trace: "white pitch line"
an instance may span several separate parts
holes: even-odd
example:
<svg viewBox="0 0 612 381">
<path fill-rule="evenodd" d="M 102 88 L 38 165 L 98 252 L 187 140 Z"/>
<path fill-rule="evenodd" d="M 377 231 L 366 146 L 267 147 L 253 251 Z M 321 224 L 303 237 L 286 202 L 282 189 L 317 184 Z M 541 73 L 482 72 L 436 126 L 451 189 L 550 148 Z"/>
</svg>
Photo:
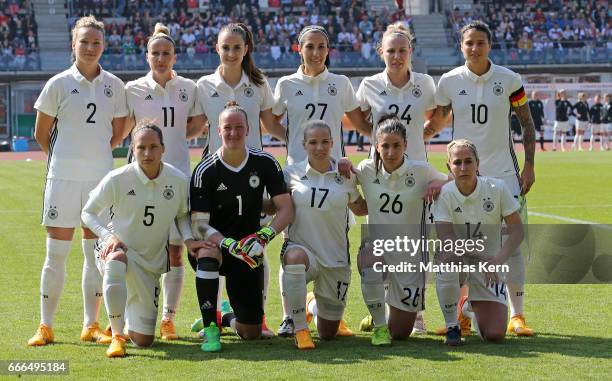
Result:
<svg viewBox="0 0 612 381">
<path fill-rule="evenodd" d="M 528 211 L 528 215 L 531 215 L 545 218 L 554 219 L 558 220 L 577 224 L 581 224 L 600 225 L 600 223 L 596 222 L 576 219 L 550 214 Z"/>
<path fill-rule="evenodd" d="M 608 208 L 612 207 L 612 204 L 591 204 L 589 205 L 553 205 L 533 206 L 529 205 L 528 208 L 531 209 L 557 209 L 559 208 L 568 209 L 593 208 L 599 208 L 601 207 Z"/>
</svg>

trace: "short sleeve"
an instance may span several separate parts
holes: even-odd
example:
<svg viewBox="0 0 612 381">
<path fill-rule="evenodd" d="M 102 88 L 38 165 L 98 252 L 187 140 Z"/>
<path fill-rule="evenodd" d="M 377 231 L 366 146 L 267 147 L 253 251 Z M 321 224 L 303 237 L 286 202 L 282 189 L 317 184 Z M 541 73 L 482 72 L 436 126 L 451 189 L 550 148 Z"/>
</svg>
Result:
<svg viewBox="0 0 612 381">
<path fill-rule="evenodd" d="M 371 108 L 366 98 L 366 83 L 365 85 L 366 80 L 364 79 L 363 79 L 360 84 L 356 93 L 356 98 L 361 110 L 363 111 L 367 111 Z"/>
<path fill-rule="evenodd" d="M 43 113 L 56 118 L 59 110 L 60 101 L 57 87 L 58 87 L 57 80 L 51 80 L 48 81 L 44 87 L 35 103 L 34 108 Z"/>
<path fill-rule="evenodd" d="M 128 116 L 130 117 L 134 116 L 134 105 L 132 104 L 134 95 L 132 91 L 133 87 L 132 87 L 129 82 L 125 87 L 126 101 L 126 105 L 128 112 Z"/>
<path fill-rule="evenodd" d="M 448 187 L 444 187 L 440 195 L 434 204 L 433 218 L 435 222 L 447 222 L 451 223 L 453 222 L 450 209 L 450 191 Z"/>
<path fill-rule="evenodd" d="M 265 182 L 266 189 L 270 196 L 274 197 L 281 194 L 288 193 L 286 184 L 284 174 L 280 165 L 277 160 L 272 157 L 264 157 L 266 161 L 265 162 L 266 184 Z"/>
<path fill-rule="evenodd" d="M 114 118 L 120 118 L 128 116 L 128 108 L 127 104 L 126 93 L 124 85 L 120 80 L 117 80 L 117 85 L 118 91 L 116 95 L 115 101 Z"/>
<path fill-rule="evenodd" d="M 351 177 L 348 181 L 347 185 L 349 192 L 348 191 L 349 197 L 349 203 L 352 203 L 356 201 L 361 195 L 358 189 L 357 188 L 357 182 L 356 177 Z"/>
<path fill-rule="evenodd" d="M 436 92 L 436 87 L 433 79 L 430 75 L 425 75 L 424 87 L 422 92 L 427 97 L 424 99 L 425 109 L 427 110 L 431 110 L 436 108 L 436 102 L 435 98 Z"/>
<path fill-rule="evenodd" d="M 206 162 L 205 158 L 194 170 L 191 178 L 189 194 L 189 200 L 190 204 L 189 208 L 191 212 L 210 212 L 210 206 L 212 202 L 212 192 L 213 186 L 212 184 L 214 180 L 212 171 L 200 170 L 202 165 Z"/>
<path fill-rule="evenodd" d="M 276 84 L 274 92 L 274 105 L 272 109 L 273 114 L 278 116 L 284 114 L 286 111 L 286 100 L 284 99 L 284 95 L 282 89 L 284 81 L 282 77 Z"/>
<path fill-rule="evenodd" d="M 449 79 L 443 75 L 438 82 L 438 86 L 435 92 L 435 101 L 436 105 L 442 106 L 446 106 L 451 105 L 452 101 L 448 95 L 446 87 L 449 85 Z"/>
<path fill-rule="evenodd" d="M 518 202 L 512 195 L 508 187 L 501 181 L 496 184 L 500 187 L 500 205 L 501 203 L 500 209 L 503 217 L 506 217 L 519 210 L 520 206 Z"/>
<path fill-rule="evenodd" d="M 189 117 L 193 117 L 196 116 L 201 115 L 204 113 L 201 105 L 199 101 L 198 92 L 197 87 L 195 87 L 193 92 L 192 99 L 192 103 L 189 112 Z"/>
<path fill-rule="evenodd" d="M 342 98 L 343 111 L 348 112 L 352 111 L 356 109 L 360 106 L 355 95 L 355 93 L 351 83 L 348 77 L 344 76 L 345 82 L 345 87 L 344 91 L 339 93 Z"/>
<path fill-rule="evenodd" d="M 271 109 L 275 104 L 275 99 L 268 81 L 264 78 L 264 83 L 261 88 L 262 94 L 262 101 L 260 106 L 260 110 L 264 111 L 265 110 Z"/>
</svg>

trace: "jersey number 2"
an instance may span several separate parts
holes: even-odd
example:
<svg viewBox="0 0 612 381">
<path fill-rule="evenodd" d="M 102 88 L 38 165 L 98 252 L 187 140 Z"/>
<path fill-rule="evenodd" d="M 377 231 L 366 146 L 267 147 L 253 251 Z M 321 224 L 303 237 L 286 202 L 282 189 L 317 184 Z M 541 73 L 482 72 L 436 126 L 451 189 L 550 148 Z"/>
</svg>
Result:
<svg viewBox="0 0 612 381">
<path fill-rule="evenodd" d="M 90 124 L 94 124 L 97 123 L 93 119 L 94 116 L 96 111 L 96 104 L 94 103 L 90 103 L 86 106 L 89 111 L 91 107 L 92 109 L 91 113 L 89 116 L 86 120 L 86 123 Z"/>
</svg>

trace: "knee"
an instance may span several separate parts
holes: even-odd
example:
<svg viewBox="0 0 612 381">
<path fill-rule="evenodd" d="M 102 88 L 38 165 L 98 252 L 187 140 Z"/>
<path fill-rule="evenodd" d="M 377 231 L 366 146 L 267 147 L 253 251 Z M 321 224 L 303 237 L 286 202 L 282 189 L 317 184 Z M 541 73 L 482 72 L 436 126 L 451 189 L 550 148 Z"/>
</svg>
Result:
<svg viewBox="0 0 612 381">
<path fill-rule="evenodd" d="M 241 327 L 237 327 L 237 332 L 240 337 L 245 340 L 255 340 L 260 338 L 261 334 L 261 326 L 256 326 L 258 327 L 247 327 L 249 328 Z"/>
<path fill-rule="evenodd" d="M 283 256 L 283 261 L 284 265 L 295 265 L 302 264 L 308 266 L 308 258 L 306 254 L 303 250 L 299 249 L 293 249 L 286 252 Z"/>
<path fill-rule="evenodd" d="M 198 259 L 205 258 L 213 258 L 218 260 L 219 262 L 221 259 L 221 254 L 219 249 L 217 248 L 202 248 L 197 251 L 198 257 Z"/>
<path fill-rule="evenodd" d="M 483 339 L 487 342 L 491 342 L 498 343 L 503 341 L 505 337 L 505 330 L 501 329 L 497 330 L 490 330 L 484 333 L 483 335 Z"/>
<path fill-rule="evenodd" d="M 130 338 L 133 343 L 137 346 L 140 347 L 151 347 L 154 341 L 154 336 L 144 335 L 136 335 L 130 334 Z"/>
<path fill-rule="evenodd" d="M 392 340 L 404 340 L 408 338 L 410 336 L 411 332 L 412 331 L 400 330 L 390 330 L 390 335 L 391 333 Z"/>
<path fill-rule="evenodd" d="M 111 260 L 119 261 L 125 263 L 127 263 L 127 258 L 126 254 L 122 251 L 116 251 L 107 255 L 106 260 L 107 261 L 113 261 Z"/>
<path fill-rule="evenodd" d="M 320 339 L 325 340 L 331 340 L 335 338 L 337 334 L 337 327 L 335 330 L 327 328 L 323 329 L 320 327 L 318 327 L 318 332 Z"/>
</svg>

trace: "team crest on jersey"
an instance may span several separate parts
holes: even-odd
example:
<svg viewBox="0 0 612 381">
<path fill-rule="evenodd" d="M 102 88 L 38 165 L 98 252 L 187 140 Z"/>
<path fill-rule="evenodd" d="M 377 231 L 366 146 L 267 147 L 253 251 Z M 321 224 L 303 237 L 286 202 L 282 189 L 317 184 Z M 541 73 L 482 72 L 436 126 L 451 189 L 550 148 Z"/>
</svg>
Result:
<svg viewBox="0 0 612 381">
<path fill-rule="evenodd" d="M 422 94 L 422 92 L 419 86 L 417 85 L 412 91 L 412 95 L 417 98 L 419 98 Z"/>
<path fill-rule="evenodd" d="M 343 184 L 344 180 L 340 175 L 336 174 L 335 179 L 334 179 L 337 184 Z"/>
<path fill-rule="evenodd" d="M 245 96 L 250 98 L 251 97 L 254 95 L 254 91 L 250 85 L 246 87 L 245 86 L 244 93 Z"/>
<path fill-rule="evenodd" d="M 187 102 L 189 98 L 187 93 L 186 89 L 179 89 L 179 99 L 183 102 Z"/>
<path fill-rule="evenodd" d="M 167 200 L 171 200 L 174 196 L 174 192 L 171 185 L 169 186 L 165 186 L 165 189 L 164 189 L 162 194 L 165 199 Z"/>
<path fill-rule="evenodd" d="M 483 199 L 484 203 L 483 204 L 483 209 L 487 212 L 492 212 L 495 206 L 493 202 L 488 199 Z"/>
<path fill-rule="evenodd" d="M 416 181 L 412 174 L 408 175 L 405 180 L 405 185 L 408 187 L 413 187 L 416 183 Z"/>
<path fill-rule="evenodd" d="M 57 219 L 58 215 L 58 212 L 55 206 L 51 206 L 47 213 L 48 219 L 49 217 L 52 221 L 53 220 Z"/>
<path fill-rule="evenodd" d="M 249 179 L 249 185 L 253 188 L 257 188 L 260 184 L 260 179 L 257 175 L 256 173 L 252 173 Z"/>
<path fill-rule="evenodd" d="M 328 84 L 328 88 L 327 90 L 329 95 L 334 96 L 338 95 L 337 94 L 337 90 L 335 86 L 335 84 Z"/>
<path fill-rule="evenodd" d="M 501 96 L 504 92 L 504 90 L 502 86 L 501 87 L 501 82 L 494 82 L 493 93 L 497 96 Z"/>
<path fill-rule="evenodd" d="M 111 98 L 113 96 L 113 92 L 111 86 L 112 85 L 105 85 L 104 88 L 104 95 L 109 98 Z"/>
</svg>

